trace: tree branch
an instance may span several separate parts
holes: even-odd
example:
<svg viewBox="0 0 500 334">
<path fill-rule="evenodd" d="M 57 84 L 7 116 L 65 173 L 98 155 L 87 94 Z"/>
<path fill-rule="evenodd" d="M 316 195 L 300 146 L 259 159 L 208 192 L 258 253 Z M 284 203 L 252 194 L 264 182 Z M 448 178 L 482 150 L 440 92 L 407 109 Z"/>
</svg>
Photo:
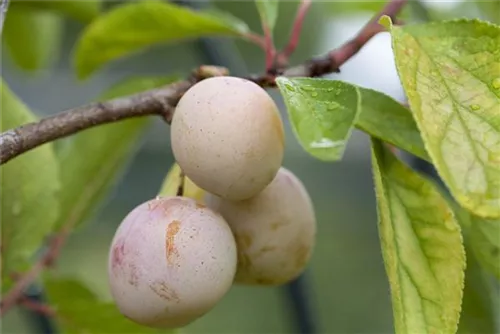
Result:
<svg viewBox="0 0 500 334">
<path fill-rule="evenodd" d="M 146 91 L 141 93 L 104 102 L 94 103 L 68 110 L 33 123 L 29 123 L 19 127 L 0 134 L 0 164 L 4 164 L 19 155 L 48 142 L 68 136 L 88 128 L 129 118 L 150 115 L 160 115 L 169 123 L 172 118 L 175 107 L 182 95 L 195 83 L 209 77 L 219 75 L 227 75 L 227 69 L 211 66 L 203 66 L 198 69 L 186 80 L 175 83 L 162 88 Z M 275 79 L 278 74 L 289 77 L 317 77 L 334 72 L 339 72 L 339 67 L 353 56 L 375 35 L 384 30 L 378 23 L 378 19 L 383 15 L 395 17 L 406 3 L 407 0 L 392 0 L 371 20 L 365 25 L 358 35 L 341 46 L 321 57 L 312 59 L 298 66 L 282 70 L 275 74 L 266 73 L 262 75 L 246 78 L 264 87 L 275 87 Z"/>
</svg>

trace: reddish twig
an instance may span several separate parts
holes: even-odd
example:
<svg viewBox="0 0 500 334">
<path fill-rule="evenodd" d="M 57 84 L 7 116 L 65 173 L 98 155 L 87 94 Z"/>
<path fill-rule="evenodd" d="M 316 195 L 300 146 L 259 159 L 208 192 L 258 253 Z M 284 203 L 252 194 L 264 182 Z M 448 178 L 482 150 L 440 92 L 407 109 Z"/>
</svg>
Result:
<svg viewBox="0 0 500 334">
<path fill-rule="evenodd" d="M 288 43 L 283 50 L 277 55 L 277 59 L 278 67 L 282 68 L 287 66 L 289 57 L 295 50 L 298 45 L 302 28 L 303 22 L 310 7 L 312 3 L 312 0 L 302 0 L 300 4 L 296 14 Z"/>
<path fill-rule="evenodd" d="M 264 50 L 266 50 L 266 40 L 264 37 L 250 32 L 250 33 L 245 34 L 244 37 L 245 38 L 251 42 L 252 42 L 257 45 Z"/>
<path fill-rule="evenodd" d="M 344 44 L 342 48 L 335 52 L 330 52 L 329 55 L 331 59 L 331 64 L 342 64 L 344 63 L 355 55 L 370 39 L 380 32 L 381 32 L 385 29 L 379 25 L 370 24 L 365 26 L 361 33 L 355 38 L 348 41 Z"/>
<path fill-rule="evenodd" d="M 265 65 L 266 73 L 271 73 L 272 75 L 272 70 L 274 67 L 275 58 L 276 54 L 276 50 L 274 44 L 274 42 L 272 36 L 271 31 L 267 25 L 267 24 L 263 23 L 263 28 L 265 40 Z"/>
<path fill-rule="evenodd" d="M 276 54 L 276 52 L 270 29 L 264 21 L 262 21 L 262 28 L 265 36 L 261 36 L 253 33 L 248 33 L 244 35 L 244 38 L 254 43 L 264 50 L 265 54 L 265 61 L 266 73 L 270 73 L 274 65 L 274 61 Z"/>
<path fill-rule="evenodd" d="M 391 17 L 393 21 L 396 21 L 394 16 L 398 13 L 406 3 L 408 0 L 393 0 L 384 7 L 381 12 L 374 16 L 361 30 L 356 37 L 343 44 L 340 48 L 329 53 L 332 64 L 342 64 L 351 58 L 374 36 L 380 32 L 384 31 L 384 29 L 378 22 L 381 16 L 387 15 Z"/>
<path fill-rule="evenodd" d="M 91 104 L 63 112 L 36 122 L 27 124 L 0 134 L 0 163 L 4 164 L 13 158 L 45 143 L 71 135 L 87 128 L 128 118 L 149 115 L 161 115 L 168 123 L 171 119 L 177 102 L 187 89 L 200 80 L 215 75 L 223 75 L 227 73 L 224 69 L 208 66 L 202 66 L 187 80 L 178 82 L 159 89 L 147 91 L 130 96 L 112 100 L 103 103 Z M 373 36 L 383 30 L 377 20 L 383 15 L 387 15 L 393 18 L 402 8 L 407 0 L 392 0 L 360 31 L 358 35 L 337 49 L 333 50 L 321 57 L 312 59 L 300 65 L 272 73 L 265 73 L 259 76 L 253 76 L 246 78 L 264 87 L 275 87 L 275 76 L 280 75 L 290 77 L 316 77 L 335 72 L 339 72 L 339 67 L 358 52 Z"/>
<path fill-rule="evenodd" d="M 52 238 L 44 255 L 31 267 L 29 271 L 21 276 L 14 285 L 3 298 L 0 305 L 0 316 L 2 316 L 15 305 L 22 300 L 24 291 L 34 282 L 45 268 L 52 265 L 56 260 L 65 241 L 70 233 L 70 225 L 62 229 L 61 232 Z"/>
</svg>

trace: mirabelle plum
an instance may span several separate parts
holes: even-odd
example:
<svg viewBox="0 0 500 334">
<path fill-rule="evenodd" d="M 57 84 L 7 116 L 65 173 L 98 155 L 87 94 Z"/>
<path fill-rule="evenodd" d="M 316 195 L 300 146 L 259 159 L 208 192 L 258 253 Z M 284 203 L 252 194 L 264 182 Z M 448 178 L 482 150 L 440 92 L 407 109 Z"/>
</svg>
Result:
<svg viewBox="0 0 500 334">
<path fill-rule="evenodd" d="M 190 88 L 179 101 L 171 123 L 171 143 L 174 157 L 186 175 L 200 188 L 224 198 L 235 200 L 248 199 L 263 190 L 274 178 L 282 163 L 284 151 L 284 133 L 282 120 L 277 107 L 273 100 L 264 89 L 251 81 L 241 78 L 221 76 L 203 80 Z"/>
<path fill-rule="evenodd" d="M 224 219 L 217 213 L 189 198 L 181 197 L 159 197 L 140 205 L 130 212 L 119 226 L 113 239 L 110 251 L 108 268 L 111 293 L 120 312 L 134 322 L 151 327 L 164 328 L 173 328 L 182 327 L 202 316 L 214 307 L 222 298 L 232 285 L 236 269 L 237 258 L 235 241 L 231 231 Z"/>
<path fill-rule="evenodd" d="M 205 199 L 207 206 L 220 213 L 226 219 L 236 239 L 238 255 L 238 265 L 235 282 L 245 284 L 280 285 L 291 281 L 303 272 L 310 258 L 315 243 L 316 225 L 314 209 L 308 193 L 299 179 L 292 173 L 284 168 L 281 168 L 272 183 L 256 196 L 250 199 L 242 201 L 230 201 L 208 193 Z"/>
</svg>

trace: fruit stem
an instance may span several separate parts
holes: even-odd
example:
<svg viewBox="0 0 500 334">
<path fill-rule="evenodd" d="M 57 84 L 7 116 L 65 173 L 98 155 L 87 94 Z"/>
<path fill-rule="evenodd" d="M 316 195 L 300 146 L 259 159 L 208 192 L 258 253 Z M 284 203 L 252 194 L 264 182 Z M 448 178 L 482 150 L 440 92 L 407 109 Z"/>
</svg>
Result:
<svg viewBox="0 0 500 334">
<path fill-rule="evenodd" d="M 176 195 L 177 196 L 183 196 L 184 192 L 185 175 L 182 169 L 181 168 L 179 175 L 180 180 Z"/>
</svg>

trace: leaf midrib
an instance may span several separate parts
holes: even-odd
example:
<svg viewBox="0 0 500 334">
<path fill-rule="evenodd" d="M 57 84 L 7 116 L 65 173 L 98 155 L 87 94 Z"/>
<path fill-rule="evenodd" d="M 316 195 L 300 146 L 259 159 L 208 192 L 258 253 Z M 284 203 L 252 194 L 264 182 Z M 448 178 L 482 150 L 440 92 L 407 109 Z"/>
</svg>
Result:
<svg viewBox="0 0 500 334">
<path fill-rule="evenodd" d="M 399 253 L 399 243 L 397 240 L 397 233 L 394 233 L 393 239 L 396 246 L 397 257 L 402 269 L 398 269 L 398 277 L 402 280 L 401 272 L 404 272 L 414 286 L 417 293 L 420 299 L 419 301 L 421 307 L 424 311 L 426 308 L 423 303 L 424 299 L 437 305 L 440 305 L 437 302 L 430 300 L 426 297 L 422 296 L 421 292 L 413 277 L 407 268 L 407 264 L 403 261 Z M 411 221 L 411 219 L 407 209 L 397 191 L 393 189 L 392 192 L 394 196 L 399 202 L 399 203 L 404 210 L 406 214 L 406 222 Z M 437 282 L 435 274 L 431 267 L 428 259 L 424 253 L 425 262 L 433 277 L 435 282 Z M 396 226 L 394 223 L 395 219 L 394 218 L 392 209 L 392 205 L 390 205 L 390 210 L 391 216 L 390 218 L 393 231 L 397 232 Z M 418 241 L 419 248 L 422 252 L 422 245 L 420 240 L 416 234 L 413 224 L 409 223 L 409 224 L 413 233 Z M 423 312 L 422 317 L 424 320 L 426 329 L 430 326 L 427 318 L 425 312 Z M 391 189 L 391 182 L 387 176 L 387 189 Z M 401 298 L 403 295 L 401 292 Z"/>
</svg>

